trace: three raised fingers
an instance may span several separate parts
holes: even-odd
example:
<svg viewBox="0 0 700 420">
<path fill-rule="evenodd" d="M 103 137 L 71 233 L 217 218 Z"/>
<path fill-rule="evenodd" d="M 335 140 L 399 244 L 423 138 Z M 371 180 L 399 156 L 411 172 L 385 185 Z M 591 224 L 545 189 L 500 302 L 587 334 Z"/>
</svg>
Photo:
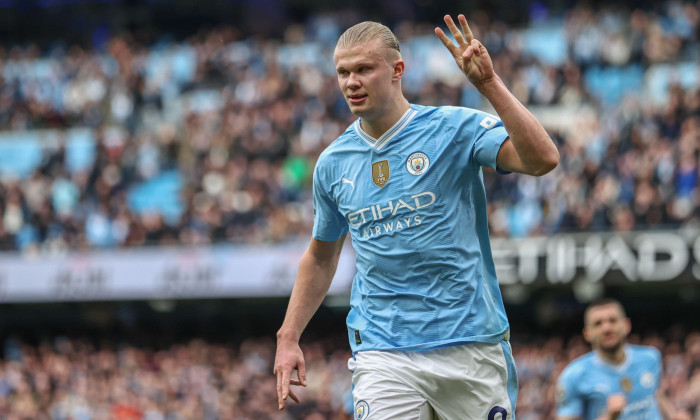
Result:
<svg viewBox="0 0 700 420">
<path fill-rule="evenodd" d="M 454 21 L 450 15 L 445 15 L 444 20 L 447 26 L 459 47 L 467 47 L 471 45 L 474 38 L 473 32 L 471 30 L 464 15 L 462 14 L 457 16 L 462 30 L 460 31 L 457 27 Z M 440 27 L 435 28 L 435 33 L 449 51 L 456 57 L 461 55 L 462 51 L 456 46 L 454 44 Z"/>
</svg>

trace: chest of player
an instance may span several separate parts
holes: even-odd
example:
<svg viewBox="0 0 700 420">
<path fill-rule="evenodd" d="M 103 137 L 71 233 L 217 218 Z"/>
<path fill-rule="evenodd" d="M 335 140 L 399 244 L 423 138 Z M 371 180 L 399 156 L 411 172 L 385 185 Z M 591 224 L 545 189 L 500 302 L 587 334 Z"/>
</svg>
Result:
<svg viewBox="0 0 700 420">
<path fill-rule="evenodd" d="M 351 229 L 359 229 L 377 223 L 391 221 L 393 226 L 402 229 L 421 222 L 421 217 L 442 209 L 441 197 L 445 188 L 450 188 L 456 184 L 453 164 L 445 160 L 441 151 L 426 147 L 398 147 L 391 153 L 381 153 L 373 151 L 364 154 L 363 159 L 351 160 L 357 163 L 343 167 L 333 190 L 333 194 L 340 212 L 346 219 Z"/>
<path fill-rule="evenodd" d="M 656 402 L 655 398 L 656 380 L 654 374 L 650 371 L 636 369 L 626 372 L 606 371 L 586 378 L 581 385 L 581 390 L 589 409 L 593 414 L 594 419 L 606 411 L 607 397 L 613 394 L 623 394 L 627 400 L 621 419 L 630 418 L 638 418 L 634 416 L 643 415 L 639 418 L 656 418 L 643 416 L 656 412 Z"/>
</svg>

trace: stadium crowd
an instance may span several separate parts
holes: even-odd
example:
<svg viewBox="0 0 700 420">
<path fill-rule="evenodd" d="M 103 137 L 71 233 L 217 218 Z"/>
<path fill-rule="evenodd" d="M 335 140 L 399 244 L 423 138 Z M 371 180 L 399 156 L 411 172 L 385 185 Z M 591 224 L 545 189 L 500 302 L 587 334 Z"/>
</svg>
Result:
<svg viewBox="0 0 700 420">
<path fill-rule="evenodd" d="M 310 180 L 317 155 L 353 120 L 337 87 L 332 60 L 334 41 L 355 14 L 337 14 L 312 16 L 304 26 L 289 26 L 282 40 L 242 36 L 233 26 L 209 29 L 182 41 L 164 39 L 146 44 L 129 35 L 113 35 L 102 49 L 58 45 L 41 50 L 36 46 L 0 45 L 0 156 L 0 230 L 0 250 L 55 250 L 154 244 L 204 244 L 226 241 L 245 243 L 275 242 L 308 236 L 312 222 Z M 698 144 L 700 139 L 699 4 L 667 1 L 650 10 L 577 6 L 560 17 L 547 16 L 546 10 L 533 10 L 529 25 L 514 29 L 481 13 L 470 14 L 470 24 L 492 54 L 497 71 L 518 98 L 539 116 L 561 149 L 561 165 L 551 174 L 540 179 L 486 174 L 492 235 L 523 236 L 575 230 L 627 230 L 651 227 L 674 227 L 698 223 Z M 483 99 L 450 64 L 429 23 L 402 23 L 396 26 L 408 66 L 403 88 L 412 102 L 429 105 L 452 104 L 486 109 Z M 17 166 L 27 143 L 40 155 L 32 165 Z M 86 128 L 80 148 L 74 140 L 74 127 Z M 158 182 L 166 175 L 172 182 L 169 188 Z"/>
<path fill-rule="evenodd" d="M 275 344 L 270 338 L 249 338 L 237 343 L 214 343 L 199 339 L 161 348 L 104 342 L 97 345 L 88 340 L 60 337 L 33 346 L 14 339 L 5 341 L 5 357 L 0 359 L 0 420 L 249 420 L 348 420 L 353 406 L 349 401 L 351 376 L 347 369 L 348 350 L 337 345 L 345 342 L 344 337 L 309 341 L 303 346 L 307 361 L 308 387 L 298 390 L 302 404 L 290 403 L 286 411 L 278 412 L 276 402 L 276 381 L 272 373 Z M 517 417 L 522 420 L 554 419 L 555 380 L 567 363 L 588 350 L 581 336 L 567 340 L 557 338 L 513 344 L 520 384 L 517 406 Z M 656 335 L 630 337 L 631 341 L 655 346 L 662 351 L 665 368 L 662 387 L 673 403 L 694 413 L 693 419 L 700 419 L 700 332 L 690 332 L 669 340 Z"/>
</svg>

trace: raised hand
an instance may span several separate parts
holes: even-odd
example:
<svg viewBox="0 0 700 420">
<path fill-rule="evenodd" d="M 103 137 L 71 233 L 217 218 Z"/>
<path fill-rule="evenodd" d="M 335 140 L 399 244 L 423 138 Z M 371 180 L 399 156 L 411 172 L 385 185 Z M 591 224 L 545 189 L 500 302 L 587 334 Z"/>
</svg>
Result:
<svg viewBox="0 0 700 420">
<path fill-rule="evenodd" d="M 444 20 L 447 26 L 457 43 L 456 47 L 454 44 L 440 27 L 435 27 L 435 33 L 451 54 L 460 68 L 468 78 L 472 84 L 479 88 L 487 82 L 496 78 L 492 61 L 485 47 L 479 41 L 475 39 L 464 15 L 460 14 L 458 18 L 462 31 L 459 30 L 450 15 L 445 15 Z"/>
</svg>

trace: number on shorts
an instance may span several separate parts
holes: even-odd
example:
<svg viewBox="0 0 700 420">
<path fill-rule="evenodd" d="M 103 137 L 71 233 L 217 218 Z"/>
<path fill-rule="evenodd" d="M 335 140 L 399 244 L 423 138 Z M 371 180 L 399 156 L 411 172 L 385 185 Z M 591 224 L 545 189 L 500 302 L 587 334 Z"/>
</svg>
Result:
<svg viewBox="0 0 700 420">
<path fill-rule="evenodd" d="M 496 420 L 496 416 L 497 414 L 501 414 L 501 416 L 499 420 L 506 420 L 507 414 L 507 410 L 502 407 L 498 406 L 494 406 L 490 411 L 488 416 L 488 420 Z"/>
</svg>

